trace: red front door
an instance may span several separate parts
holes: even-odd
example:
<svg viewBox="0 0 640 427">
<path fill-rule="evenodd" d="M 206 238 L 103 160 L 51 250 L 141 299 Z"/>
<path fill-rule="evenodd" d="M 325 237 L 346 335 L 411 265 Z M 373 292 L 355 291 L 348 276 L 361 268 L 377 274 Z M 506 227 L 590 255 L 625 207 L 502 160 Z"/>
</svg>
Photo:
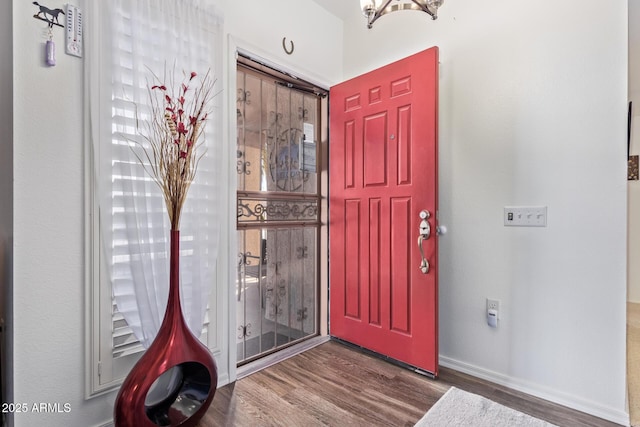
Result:
<svg viewBox="0 0 640 427">
<path fill-rule="evenodd" d="M 437 237 L 435 232 L 437 205 L 437 116 L 438 94 L 438 51 L 435 47 L 332 87 L 330 94 L 330 335 L 438 375 L 437 315 Z M 420 217 L 422 211 L 428 212 L 429 218 Z"/>
</svg>

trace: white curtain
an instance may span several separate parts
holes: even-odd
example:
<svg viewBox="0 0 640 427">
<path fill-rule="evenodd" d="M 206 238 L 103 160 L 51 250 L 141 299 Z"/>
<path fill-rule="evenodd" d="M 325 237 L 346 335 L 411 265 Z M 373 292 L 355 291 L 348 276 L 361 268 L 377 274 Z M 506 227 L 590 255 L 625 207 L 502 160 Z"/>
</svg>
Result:
<svg viewBox="0 0 640 427">
<path fill-rule="evenodd" d="M 101 238 L 105 256 L 104 260 L 117 308 L 144 347 L 148 347 L 156 335 L 163 318 L 168 296 L 169 272 L 169 222 L 161 191 L 140 165 L 131 148 L 133 139 L 138 139 L 134 111 L 143 119 L 148 112 L 148 86 L 153 83 L 152 72 L 161 78 L 168 72 L 175 73 L 176 84 L 182 81 L 183 72 L 188 75 L 193 71 L 203 76 L 208 70 L 217 79 L 214 92 L 222 91 L 221 18 L 206 1 L 190 0 L 111 0 L 100 2 L 98 20 L 102 36 L 99 52 L 87 52 L 94 71 L 88 78 L 99 80 L 100 94 L 90 94 L 92 129 L 97 175 Z M 207 154 L 200 162 L 195 180 L 189 191 L 181 220 L 181 297 L 183 312 L 190 329 L 196 336 L 200 336 L 205 318 L 210 287 L 213 282 L 218 243 L 219 203 L 218 173 L 220 163 L 222 95 L 218 93 L 214 98 L 204 137 Z"/>
</svg>

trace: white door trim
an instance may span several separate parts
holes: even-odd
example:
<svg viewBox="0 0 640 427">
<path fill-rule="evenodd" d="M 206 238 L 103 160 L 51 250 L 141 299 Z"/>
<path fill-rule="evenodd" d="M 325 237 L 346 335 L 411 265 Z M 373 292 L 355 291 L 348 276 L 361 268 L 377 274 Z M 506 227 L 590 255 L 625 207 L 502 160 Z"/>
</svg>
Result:
<svg viewBox="0 0 640 427">
<path fill-rule="evenodd" d="M 220 269 L 219 280 L 220 285 L 219 294 L 226 304 L 218 305 L 219 335 L 228 349 L 226 382 L 219 381 L 219 386 L 235 381 L 251 372 L 271 365 L 327 341 L 328 335 L 328 232 L 327 224 L 328 212 L 328 172 L 325 166 L 321 175 L 321 224 L 320 235 L 322 252 L 320 258 L 320 286 L 319 305 L 320 317 L 319 322 L 320 336 L 268 356 L 268 360 L 259 360 L 241 369 L 237 369 L 237 346 L 235 341 L 236 321 L 236 299 L 231 284 L 235 282 L 237 243 L 235 236 L 236 230 L 236 195 L 237 181 L 235 149 L 232 142 L 237 140 L 237 114 L 229 114 L 236 111 L 237 55 L 242 54 L 275 69 L 300 78 L 321 88 L 328 89 L 331 84 L 313 73 L 261 49 L 229 34 L 227 49 L 227 66 L 223 79 L 226 95 L 227 108 L 224 113 L 224 124 L 223 137 L 225 142 L 222 154 L 226 160 L 222 186 L 226 187 L 227 217 L 223 227 L 226 231 L 221 233 L 221 242 L 226 242 L 226 250 L 220 249 L 219 264 L 224 267 Z M 321 143 L 326 150 L 328 142 L 328 117 L 322 117 L 323 129 L 321 135 Z"/>
</svg>

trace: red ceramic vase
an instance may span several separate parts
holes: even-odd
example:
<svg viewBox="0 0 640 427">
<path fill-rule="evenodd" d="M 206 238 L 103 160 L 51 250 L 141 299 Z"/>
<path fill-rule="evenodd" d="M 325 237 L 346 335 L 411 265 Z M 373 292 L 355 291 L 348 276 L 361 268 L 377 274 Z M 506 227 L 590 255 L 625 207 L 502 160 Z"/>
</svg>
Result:
<svg viewBox="0 0 640 427">
<path fill-rule="evenodd" d="M 142 427 L 169 426 L 194 427 L 203 416 L 211 403 L 216 390 L 218 377 L 216 364 L 210 352 L 190 331 L 184 319 L 181 308 L 179 284 L 179 264 L 180 234 L 178 230 L 171 230 L 170 269 L 170 284 L 168 302 L 164 318 L 156 338 L 126 378 L 117 396 L 114 409 L 114 423 L 116 427 Z"/>
</svg>

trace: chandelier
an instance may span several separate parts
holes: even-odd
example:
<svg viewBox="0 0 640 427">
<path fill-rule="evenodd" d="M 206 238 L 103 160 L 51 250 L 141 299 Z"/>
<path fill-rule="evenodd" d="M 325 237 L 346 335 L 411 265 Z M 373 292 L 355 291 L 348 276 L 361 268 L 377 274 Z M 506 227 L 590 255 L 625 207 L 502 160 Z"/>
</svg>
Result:
<svg viewBox="0 0 640 427">
<path fill-rule="evenodd" d="M 361 6 L 363 13 L 367 18 L 367 27 L 372 28 L 373 23 L 380 17 L 388 13 L 401 10 L 417 10 L 425 12 L 431 16 L 433 20 L 437 19 L 437 9 L 443 4 L 444 0 L 360 0 Z"/>
</svg>

